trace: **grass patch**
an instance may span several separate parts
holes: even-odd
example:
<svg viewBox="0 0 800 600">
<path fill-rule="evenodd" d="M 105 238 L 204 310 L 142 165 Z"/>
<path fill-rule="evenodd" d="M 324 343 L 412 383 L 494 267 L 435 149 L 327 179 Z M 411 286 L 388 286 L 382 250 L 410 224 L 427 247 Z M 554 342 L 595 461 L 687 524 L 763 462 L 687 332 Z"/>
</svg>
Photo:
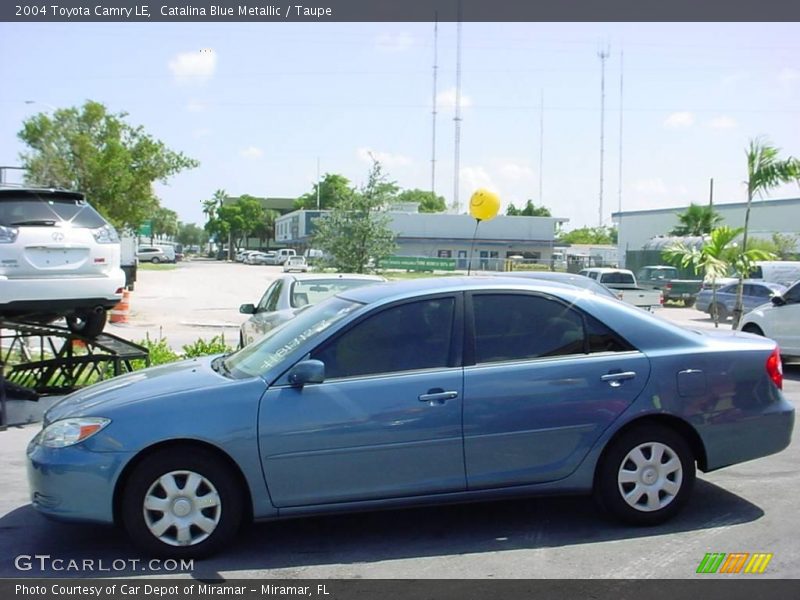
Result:
<svg viewBox="0 0 800 600">
<path fill-rule="evenodd" d="M 155 264 L 147 262 L 148 263 L 141 263 L 138 265 L 138 269 L 150 271 L 167 271 L 176 269 L 179 267 L 175 264 L 163 264 L 161 263 Z"/>
</svg>

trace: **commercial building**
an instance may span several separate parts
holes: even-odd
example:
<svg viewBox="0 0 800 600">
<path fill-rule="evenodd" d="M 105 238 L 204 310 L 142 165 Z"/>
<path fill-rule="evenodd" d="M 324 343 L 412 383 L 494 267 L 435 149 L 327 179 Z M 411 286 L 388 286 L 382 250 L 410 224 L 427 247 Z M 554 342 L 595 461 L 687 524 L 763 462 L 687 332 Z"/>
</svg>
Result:
<svg viewBox="0 0 800 600">
<path fill-rule="evenodd" d="M 657 245 L 657 237 L 667 237 L 672 229 L 679 225 L 678 214 L 685 212 L 688 207 L 618 212 L 611 215 L 619 230 L 618 239 L 621 265 L 625 265 L 627 252 L 645 250 L 649 246 Z M 754 200 L 751 207 L 749 235 L 756 238 L 770 239 L 774 233 L 798 235 L 800 231 L 800 197 L 791 199 Z M 715 204 L 714 209 L 723 219 L 721 224 L 733 227 L 743 227 L 745 218 L 746 202 Z"/>
<path fill-rule="evenodd" d="M 499 216 L 491 220 L 479 223 L 476 231 L 476 220 L 470 216 L 439 213 L 422 213 L 406 211 L 389 211 L 390 227 L 396 235 L 397 249 L 394 255 L 404 257 L 447 258 L 454 259 L 456 268 L 467 268 L 467 261 L 475 235 L 473 267 L 477 269 L 500 270 L 506 259 L 515 255 L 529 260 L 549 264 L 553 258 L 557 228 L 569 219 L 552 217 L 517 217 Z M 280 244 L 302 250 L 311 246 L 316 219 L 325 217 L 327 211 L 299 210 L 282 216 L 276 220 L 276 242 Z"/>
</svg>

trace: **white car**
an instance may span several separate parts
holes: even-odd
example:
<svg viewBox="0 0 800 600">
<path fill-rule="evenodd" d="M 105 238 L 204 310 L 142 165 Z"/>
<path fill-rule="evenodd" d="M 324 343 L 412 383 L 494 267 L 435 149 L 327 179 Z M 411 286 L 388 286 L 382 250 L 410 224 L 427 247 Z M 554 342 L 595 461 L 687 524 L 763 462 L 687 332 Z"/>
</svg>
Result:
<svg viewBox="0 0 800 600">
<path fill-rule="evenodd" d="M 140 262 L 151 262 L 152 264 L 167 263 L 176 263 L 176 257 L 174 249 L 170 246 L 153 246 L 139 245 L 137 252 L 137 257 Z"/>
<path fill-rule="evenodd" d="M 783 356 L 800 359 L 800 281 L 796 281 L 783 295 L 772 296 L 771 303 L 764 304 L 744 315 L 739 325 L 739 329 L 745 332 L 753 333 L 771 338 L 777 342 Z"/>
<path fill-rule="evenodd" d="M 305 258 L 302 256 L 289 256 L 283 264 L 283 271 L 288 273 L 293 271 L 302 272 L 308 272 L 308 265 Z"/>
<path fill-rule="evenodd" d="M 71 331 L 92 338 L 103 330 L 106 320 L 106 311 L 121 301 L 126 278 L 120 267 L 120 242 L 116 230 L 92 208 L 81 193 L 50 189 L 22 188 L 1 188 L 0 193 L 0 317 L 28 321 L 47 322 L 64 316 Z"/>
<path fill-rule="evenodd" d="M 334 295 L 354 288 L 387 281 L 383 277 L 371 275 L 351 274 L 287 274 L 279 277 L 268 287 L 258 304 L 242 304 L 239 309 L 240 313 L 252 316 L 240 326 L 240 347 L 248 344 L 282 323 L 291 319 L 304 307 L 316 304 Z"/>
</svg>

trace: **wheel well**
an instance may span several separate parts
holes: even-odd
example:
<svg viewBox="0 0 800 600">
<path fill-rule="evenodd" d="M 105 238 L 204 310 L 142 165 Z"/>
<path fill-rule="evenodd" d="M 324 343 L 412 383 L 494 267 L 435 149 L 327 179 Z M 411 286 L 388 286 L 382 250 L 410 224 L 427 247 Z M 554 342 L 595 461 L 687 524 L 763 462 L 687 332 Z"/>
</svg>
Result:
<svg viewBox="0 0 800 600">
<path fill-rule="evenodd" d="M 179 449 L 195 448 L 211 452 L 224 461 L 230 467 L 236 478 L 244 495 L 245 503 L 245 512 L 243 522 L 253 520 L 253 504 L 249 488 L 243 473 L 237 464 L 226 452 L 211 444 L 199 440 L 183 439 L 178 439 L 158 443 L 146 448 L 141 451 L 125 466 L 116 483 L 113 500 L 113 517 L 115 523 L 120 524 L 120 512 L 124 487 L 130 475 L 134 470 L 144 459 L 153 454 L 168 449 Z"/>
<path fill-rule="evenodd" d="M 747 323 L 742 327 L 742 331 L 759 335 L 763 336 L 764 334 L 760 327 L 753 323 Z"/>
<path fill-rule="evenodd" d="M 637 419 L 628 423 L 619 430 L 614 435 L 607 443 L 598 461 L 598 466 L 601 464 L 607 451 L 619 437 L 631 430 L 646 424 L 655 424 L 668 427 L 683 437 L 689 445 L 697 463 L 698 467 L 701 471 L 705 471 L 707 464 L 707 458 L 704 445 L 700 437 L 694 428 L 685 421 L 677 417 L 669 415 L 649 415 Z"/>
</svg>

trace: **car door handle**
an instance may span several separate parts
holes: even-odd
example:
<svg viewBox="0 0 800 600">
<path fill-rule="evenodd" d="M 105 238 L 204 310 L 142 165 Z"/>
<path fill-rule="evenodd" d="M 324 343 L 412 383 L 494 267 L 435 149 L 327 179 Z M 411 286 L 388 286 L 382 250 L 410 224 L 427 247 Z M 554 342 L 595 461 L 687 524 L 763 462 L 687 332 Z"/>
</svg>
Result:
<svg viewBox="0 0 800 600">
<path fill-rule="evenodd" d="M 433 404 L 435 403 L 442 404 L 447 401 L 458 397 L 458 391 L 446 391 L 439 389 L 432 389 L 428 393 L 420 395 L 418 398 L 419 401 Z"/>
<path fill-rule="evenodd" d="M 628 371 L 626 372 L 609 373 L 600 377 L 601 381 L 608 382 L 611 387 L 620 387 L 624 380 L 632 379 L 636 376 L 636 372 Z"/>
</svg>

